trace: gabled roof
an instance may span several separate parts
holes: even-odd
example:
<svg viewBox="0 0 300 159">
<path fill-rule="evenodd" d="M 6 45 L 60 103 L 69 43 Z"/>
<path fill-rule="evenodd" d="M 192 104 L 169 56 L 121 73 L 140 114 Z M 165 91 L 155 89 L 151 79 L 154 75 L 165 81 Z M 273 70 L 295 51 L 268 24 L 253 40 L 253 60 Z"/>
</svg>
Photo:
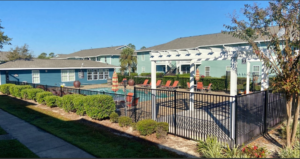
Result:
<svg viewBox="0 0 300 159">
<path fill-rule="evenodd" d="M 108 64 L 100 62 L 91 61 L 87 60 L 62 60 L 52 59 L 54 60 L 46 59 L 32 59 L 30 60 L 21 60 L 11 61 L 4 63 L 0 64 L 0 70 L 21 70 L 40 69 L 79 69 L 81 68 L 85 69 L 89 68 L 93 68 L 97 69 L 98 68 L 120 68 L 117 66 Z"/>
<path fill-rule="evenodd" d="M 87 49 L 79 51 L 69 54 L 59 54 L 54 58 L 51 59 L 63 59 L 77 57 L 82 57 L 80 58 L 89 57 L 95 57 L 99 55 L 120 55 L 122 48 L 126 47 L 128 46 L 122 45 L 121 46 L 105 47 L 103 48 Z"/>
<path fill-rule="evenodd" d="M 1 52 L 0 50 L 0 61 L 7 61 L 8 59 L 6 56 L 10 53 L 8 52 Z"/>
<path fill-rule="evenodd" d="M 220 33 L 216 33 L 214 34 L 210 34 L 194 36 L 178 38 L 172 41 L 162 44 L 143 49 L 137 51 L 135 52 L 149 51 L 168 50 L 186 49 L 200 47 L 210 46 L 225 45 L 243 43 L 248 43 L 238 38 L 236 38 L 231 35 Z M 272 31 L 277 33 L 279 29 L 278 28 L 277 26 L 271 28 L 271 32 Z M 256 40 L 258 41 L 265 41 L 267 37 L 261 37 Z"/>
</svg>

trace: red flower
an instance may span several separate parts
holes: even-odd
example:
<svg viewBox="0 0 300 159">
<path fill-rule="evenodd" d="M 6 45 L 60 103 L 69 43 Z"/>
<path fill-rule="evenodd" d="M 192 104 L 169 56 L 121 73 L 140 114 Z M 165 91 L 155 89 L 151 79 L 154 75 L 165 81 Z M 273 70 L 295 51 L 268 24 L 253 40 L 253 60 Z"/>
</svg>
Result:
<svg viewBox="0 0 300 159">
<path fill-rule="evenodd" d="M 259 155 L 259 158 L 261 158 L 261 155 Z"/>
<path fill-rule="evenodd" d="M 256 152 L 255 154 L 256 158 L 258 156 Z"/>
<path fill-rule="evenodd" d="M 245 148 L 243 148 L 242 151 L 243 153 L 245 150 Z"/>
<path fill-rule="evenodd" d="M 252 148 L 255 150 L 258 148 L 255 146 Z"/>
</svg>

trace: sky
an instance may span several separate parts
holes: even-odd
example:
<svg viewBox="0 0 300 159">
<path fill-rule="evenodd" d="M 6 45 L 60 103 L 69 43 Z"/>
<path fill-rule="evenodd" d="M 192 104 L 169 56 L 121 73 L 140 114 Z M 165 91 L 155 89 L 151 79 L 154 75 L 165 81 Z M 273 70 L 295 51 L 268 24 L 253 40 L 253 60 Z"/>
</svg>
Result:
<svg viewBox="0 0 300 159">
<path fill-rule="evenodd" d="M 137 51 L 143 46 L 149 47 L 169 42 L 177 38 L 184 37 L 207 34 L 218 33 L 225 29 L 223 24 L 232 24 L 229 15 L 235 11 L 241 15 L 241 8 L 246 4 L 253 4 L 255 1 L 25 1 L 21 2 L 11 1 L 0 1 L 0 15 L 1 25 L 5 34 L 12 38 L 11 45 L 5 45 L 1 51 L 9 51 L 11 48 L 28 44 L 31 51 L 37 57 L 41 52 L 60 54 L 67 54 L 86 49 L 126 45 L 130 43 L 135 44 Z M 256 1 L 256 3 L 262 6 L 268 6 L 268 1 Z"/>
</svg>

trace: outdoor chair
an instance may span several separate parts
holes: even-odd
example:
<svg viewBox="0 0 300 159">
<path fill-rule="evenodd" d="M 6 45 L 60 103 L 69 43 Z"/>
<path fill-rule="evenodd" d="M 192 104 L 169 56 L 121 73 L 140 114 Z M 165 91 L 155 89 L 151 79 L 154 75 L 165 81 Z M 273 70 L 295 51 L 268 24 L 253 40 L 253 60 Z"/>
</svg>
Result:
<svg viewBox="0 0 300 159">
<path fill-rule="evenodd" d="M 171 80 L 168 80 L 164 86 L 161 86 L 161 88 L 166 88 L 170 86 L 171 82 Z"/>
<path fill-rule="evenodd" d="M 121 83 L 122 86 L 124 84 L 123 81 L 128 79 L 124 78 L 123 79 Z"/>
<path fill-rule="evenodd" d="M 191 83 L 187 82 L 187 89 L 190 90 L 190 84 Z"/>
<path fill-rule="evenodd" d="M 133 106 L 137 106 L 139 98 L 140 97 L 138 97 L 133 100 L 134 93 L 131 92 L 127 94 L 126 101 L 119 101 L 124 104 L 121 105 L 124 105 L 125 108 L 127 106 L 129 108 Z"/>
<path fill-rule="evenodd" d="M 174 81 L 173 85 L 168 87 L 167 88 L 171 90 L 174 90 L 178 88 L 179 86 L 178 85 L 179 81 Z"/>
<path fill-rule="evenodd" d="M 201 82 L 197 82 L 197 92 L 198 90 L 203 91 L 204 90 L 203 83 Z"/>
<path fill-rule="evenodd" d="M 142 84 L 138 84 L 138 86 L 146 87 L 149 80 L 147 79 L 143 81 L 145 82 Z"/>
<path fill-rule="evenodd" d="M 204 89 L 207 90 L 209 92 L 211 92 L 211 87 L 212 83 L 210 83 L 207 88 Z"/>
<path fill-rule="evenodd" d="M 156 83 L 156 88 L 160 87 L 161 85 L 161 80 L 158 80 Z M 151 81 L 150 84 L 146 85 L 149 87 L 151 87 L 151 83 L 152 83 Z"/>
</svg>

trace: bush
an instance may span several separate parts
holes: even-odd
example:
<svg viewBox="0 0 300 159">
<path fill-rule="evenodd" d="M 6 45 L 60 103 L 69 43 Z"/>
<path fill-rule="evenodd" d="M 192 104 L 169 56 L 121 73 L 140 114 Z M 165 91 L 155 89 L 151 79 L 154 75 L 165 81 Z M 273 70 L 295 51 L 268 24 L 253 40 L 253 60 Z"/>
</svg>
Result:
<svg viewBox="0 0 300 159">
<path fill-rule="evenodd" d="M 138 124 L 134 122 L 133 123 L 132 121 L 131 126 L 133 130 L 137 130 L 136 125 Z"/>
<path fill-rule="evenodd" d="M 140 76 L 149 76 L 150 78 L 151 74 L 152 73 L 141 73 Z M 156 77 L 160 77 L 160 78 L 164 76 L 164 73 L 156 73 Z"/>
<path fill-rule="evenodd" d="M 16 86 L 13 84 L 4 84 L 0 86 L 0 91 L 4 94 L 9 95 L 10 93 L 10 87 L 12 86 Z"/>
<path fill-rule="evenodd" d="M 36 94 L 36 98 L 37 102 L 41 104 L 45 104 L 45 102 L 44 98 L 47 96 L 52 96 L 54 95 L 50 92 L 42 91 L 44 92 L 40 92 Z"/>
<path fill-rule="evenodd" d="M 63 104 L 63 102 L 62 97 L 60 97 L 56 99 L 56 106 L 62 108 Z"/>
<path fill-rule="evenodd" d="M 17 85 L 13 87 L 11 88 L 13 88 L 14 96 L 21 98 L 22 98 L 22 93 L 21 95 L 22 90 L 27 89 L 33 88 L 29 85 Z"/>
<path fill-rule="evenodd" d="M 244 153 L 237 147 L 239 146 L 234 146 L 232 149 L 228 146 L 230 145 L 227 145 L 227 149 L 224 149 L 224 157 L 229 158 L 250 158 L 250 156 L 246 156 L 248 155 Z"/>
<path fill-rule="evenodd" d="M 250 157 L 251 158 L 265 158 L 267 153 L 267 149 L 263 147 L 260 148 L 256 146 L 245 146 L 247 147 L 243 147 L 242 150 L 243 154 L 244 154 Z"/>
<path fill-rule="evenodd" d="M 200 140 L 197 146 L 198 146 L 198 152 L 199 152 L 204 156 L 202 157 L 209 158 L 224 158 L 224 155 L 222 154 L 223 148 L 223 146 L 218 142 L 216 137 L 206 137 L 208 138 L 204 141 L 202 141 Z"/>
<path fill-rule="evenodd" d="M 109 115 L 115 111 L 116 107 L 115 108 L 115 103 L 113 100 L 112 96 L 106 95 L 89 95 L 91 96 L 86 96 L 87 99 L 85 103 L 84 102 L 84 107 L 88 116 L 94 119 L 101 119 L 109 117 Z"/>
<path fill-rule="evenodd" d="M 62 103 L 62 107 L 65 111 L 70 112 L 72 111 L 73 112 L 76 110 L 74 106 L 73 100 L 76 98 L 78 98 L 82 97 L 82 95 L 76 94 L 67 94 L 69 95 L 64 95 L 61 100 L 62 100 L 61 103 L 62 101 L 61 105 Z"/>
<path fill-rule="evenodd" d="M 84 105 L 87 99 L 86 96 L 79 96 L 73 99 L 73 101 L 74 107 L 76 111 L 76 114 L 83 116 L 86 112 Z"/>
<path fill-rule="evenodd" d="M 156 129 L 156 136 L 158 139 L 161 138 L 165 138 L 167 135 L 169 128 L 169 124 L 166 122 L 158 122 L 155 131 Z"/>
<path fill-rule="evenodd" d="M 119 115 L 115 112 L 114 112 L 110 114 L 110 121 L 114 123 L 117 123 L 118 121 Z"/>
<path fill-rule="evenodd" d="M 40 92 L 44 92 L 44 90 L 37 88 L 34 88 L 30 89 L 26 89 L 27 91 L 27 99 L 36 100 L 36 94 Z"/>
<path fill-rule="evenodd" d="M 55 96 L 51 95 L 53 96 L 45 96 L 44 99 L 47 106 L 52 107 L 57 106 L 57 104 L 56 104 L 58 99 L 61 98 L 59 96 Z"/>
<path fill-rule="evenodd" d="M 124 127 L 130 126 L 132 122 L 132 119 L 130 117 L 122 116 L 121 118 L 120 116 L 118 120 L 119 126 Z"/>
<path fill-rule="evenodd" d="M 157 122 L 151 119 L 144 119 L 146 120 L 142 120 L 138 122 L 136 126 L 138 131 L 139 131 L 141 135 L 145 135 L 143 136 L 149 135 L 155 132 L 155 127 L 156 129 Z"/>
<path fill-rule="evenodd" d="M 11 85 L 9 88 L 9 94 L 15 97 L 14 90 L 14 88 L 18 85 Z"/>
<path fill-rule="evenodd" d="M 288 148 L 280 149 L 280 151 L 278 153 L 280 158 L 300 158 L 300 141 L 296 141 L 295 145 L 294 143 L 294 148 Z"/>
</svg>

